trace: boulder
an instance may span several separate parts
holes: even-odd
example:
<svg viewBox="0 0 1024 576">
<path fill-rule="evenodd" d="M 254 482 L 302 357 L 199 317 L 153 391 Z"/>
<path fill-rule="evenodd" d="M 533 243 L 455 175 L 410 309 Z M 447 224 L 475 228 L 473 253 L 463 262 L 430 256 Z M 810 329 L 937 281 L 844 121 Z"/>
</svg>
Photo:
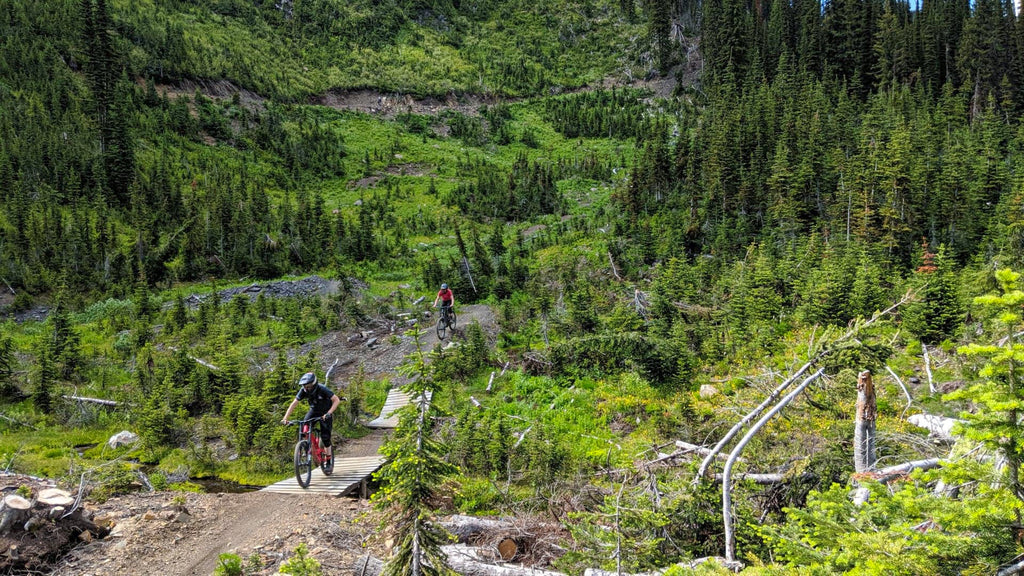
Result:
<svg viewBox="0 0 1024 576">
<path fill-rule="evenodd" d="M 121 446 L 131 445 L 135 443 L 139 440 L 139 436 L 133 432 L 127 431 L 122 431 L 108 438 L 107 444 L 110 448 L 115 449 Z"/>
<path fill-rule="evenodd" d="M 961 420 L 928 414 L 914 414 L 907 418 L 908 422 L 916 426 L 929 430 L 932 436 L 942 440 L 953 440 L 953 428 L 958 424 L 965 423 Z"/>
<path fill-rule="evenodd" d="M 705 384 L 700 386 L 699 393 L 699 397 L 707 399 L 716 396 L 720 394 L 719 390 L 713 386 L 708 384 Z"/>
</svg>

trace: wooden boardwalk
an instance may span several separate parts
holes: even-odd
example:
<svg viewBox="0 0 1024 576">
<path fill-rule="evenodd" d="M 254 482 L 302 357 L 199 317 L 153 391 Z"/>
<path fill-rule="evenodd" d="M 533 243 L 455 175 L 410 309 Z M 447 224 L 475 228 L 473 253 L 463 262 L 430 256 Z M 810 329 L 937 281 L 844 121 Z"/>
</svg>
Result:
<svg viewBox="0 0 1024 576">
<path fill-rule="evenodd" d="M 301 488 L 293 476 L 261 489 L 267 492 L 290 494 L 329 494 L 335 496 L 353 495 L 367 497 L 366 487 L 371 475 L 383 465 L 385 460 L 380 454 L 368 457 L 336 458 L 334 470 L 331 476 L 325 476 L 319 468 L 314 469 L 308 488 Z M 379 416 L 366 424 L 371 428 L 395 428 L 398 424 L 398 418 L 395 412 L 410 403 L 410 395 L 393 386 L 389 391 L 387 398 Z M 336 442 L 335 449 L 340 449 Z"/>
<path fill-rule="evenodd" d="M 397 387 L 392 387 L 389 391 L 383 407 L 379 416 L 365 425 L 371 428 L 396 428 L 398 424 L 398 417 L 395 413 L 401 408 L 407 405 L 411 402 L 411 396 Z"/>
<path fill-rule="evenodd" d="M 313 469 L 311 481 L 308 488 L 300 488 L 294 476 L 263 488 L 262 491 L 289 494 L 328 494 L 334 496 L 354 495 L 365 497 L 365 481 L 382 466 L 385 460 L 381 455 L 353 458 L 339 458 L 335 460 L 335 466 L 332 475 L 326 477 L 319 468 Z"/>
</svg>

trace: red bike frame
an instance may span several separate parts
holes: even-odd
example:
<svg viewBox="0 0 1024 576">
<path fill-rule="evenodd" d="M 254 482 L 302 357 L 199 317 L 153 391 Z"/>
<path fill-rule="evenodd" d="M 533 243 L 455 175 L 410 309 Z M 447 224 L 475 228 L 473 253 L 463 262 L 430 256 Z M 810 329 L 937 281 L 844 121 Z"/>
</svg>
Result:
<svg viewBox="0 0 1024 576">
<path fill-rule="evenodd" d="M 326 458 L 320 435 L 321 431 L 319 425 L 314 433 L 312 424 L 321 418 L 312 418 L 305 420 L 289 421 L 288 424 L 299 424 L 298 440 L 295 446 L 294 455 L 295 476 L 298 483 L 302 488 L 307 488 L 311 480 L 313 466 L 319 466 L 325 475 L 330 475 L 333 471 L 333 458 Z"/>
<path fill-rule="evenodd" d="M 317 426 L 315 435 L 311 432 L 312 422 L 321 420 L 318 418 L 310 420 L 302 421 L 300 425 L 300 439 L 307 439 L 310 444 L 310 452 L 313 458 L 314 463 L 318 466 L 324 461 L 320 435 L 320 427 Z"/>
</svg>

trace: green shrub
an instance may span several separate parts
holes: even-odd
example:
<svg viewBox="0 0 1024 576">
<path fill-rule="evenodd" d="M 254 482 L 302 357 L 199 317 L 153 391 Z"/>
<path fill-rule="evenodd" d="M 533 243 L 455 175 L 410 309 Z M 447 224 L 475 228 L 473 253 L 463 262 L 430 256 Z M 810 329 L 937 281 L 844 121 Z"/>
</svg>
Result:
<svg viewBox="0 0 1024 576">
<path fill-rule="evenodd" d="M 308 549 L 305 543 L 301 543 L 295 550 L 293 556 L 282 564 L 279 570 L 281 574 L 289 574 L 295 576 L 320 576 L 322 573 L 320 563 L 316 560 L 308 555 Z"/>
<path fill-rule="evenodd" d="M 237 555 L 229 553 L 221 553 L 218 558 L 218 562 L 213 574 L 216 576 L 243 576 L 242 559 Z"/>
</svg>

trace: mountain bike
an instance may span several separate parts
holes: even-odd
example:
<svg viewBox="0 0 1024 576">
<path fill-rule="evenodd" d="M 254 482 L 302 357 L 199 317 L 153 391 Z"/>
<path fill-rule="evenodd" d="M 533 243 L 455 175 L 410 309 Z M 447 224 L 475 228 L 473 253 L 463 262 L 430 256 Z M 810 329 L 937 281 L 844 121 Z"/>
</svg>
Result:
<svg viewBox="0 0 1024 576">
<path fill-rule="evenodd" d="M 456 328 L 457 318 L 452 306 L 442 305 L 436 328 L 438 338 L 443 340 L 447 330 Z"/>
<path fill-rule="evenodd" d="M 295 476 L 299 486 L 306 489 L 309 485 L 314 465 L 319 466 L 325 475 L 329 475 L 333 472 L 334 462 L 333 456 L 327 458 L 320 436 L 320 427 L 318 423 L 314 428 L 313 424 L 319 422 L 321 418 L 317 417 L 309 419 L 288 421 L 288 425 L 296 424 L 299 426 L 298 433 L 298 440 L 295 446 L 294 455 Z"/>
</svg>

